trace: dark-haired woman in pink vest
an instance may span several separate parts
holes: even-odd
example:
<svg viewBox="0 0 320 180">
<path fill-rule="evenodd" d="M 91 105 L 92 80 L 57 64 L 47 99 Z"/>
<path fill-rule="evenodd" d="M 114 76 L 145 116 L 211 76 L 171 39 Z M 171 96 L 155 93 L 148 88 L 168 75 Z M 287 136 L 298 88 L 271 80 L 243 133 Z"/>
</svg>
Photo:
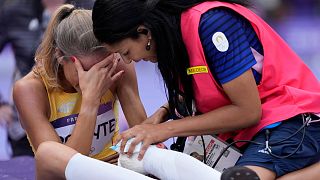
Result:
<svg viewBox="0 0 320 180">
<path fill-rule="evenodd" d="M 236 145 L 244 152 L 237 165 L 250 167 L 263 179 L 267 179 L 301 177 L 305 178 L 315 175 L 307 171 L 317 172 L 320 167 L 317 163 L 320 159 L 320 122 L 318 122 L 320 109 L 320 83 L 310 70 L 269 25 L 248 9 L 247 1 L 231 0 L 222 1 L 180 0 L 96 0 L 93 10 L 93 25 L 95 36 L 111 50 L 120 54 L 125 62 L 145 60 L 158 63 L 158 67 L 164 80 L 168 96 L 168 103 L 148 119 L 150 123 L 137 126 L 126 131 L 121 136 L 123 146 L 128 139 L 135 137 L 134 142 L 128 153 L 131 154 L 135 143 L 144 142 L 139 157 L 142 158 L 148 146 L 153 143 L 160 142 L 176 136 L 188 136 L 212 134 L 218 134 L 223 140 L 236 142 L 240 140 Z M 169 112 L 171 116 L 177 113 L 182 115 L 180 120 L 166 121 Z M 254 141 L 246 144 L 241 140 Z M 310 167 L 313 163 L 315 167 Z"/>
<path fill-rule="evenodd" d="M 236 165 L 249 168 L 258 174 L 260 179 L 317 179 L 320 175 L 320 124 L 319 120 L 320 104 L 320 83 L 304 63 L 272 29 L 269 25 L 247 8 L 248 3 L 243 0 L 223 0 L 219 1 L 183 0 L 96 0 L 93 9 L 93 28 L 95 36 L 111 51 L 119 53 L 125 62 L 145 60 L 157 63 L 167 89 L 168 103 L 163 106 L 142 125 L 138 125 L 122 133 L 120 137 L 122 141 L 121 149 L 122 153 L 126 142 L 131 138 L 135 138 L 132 142 L 127 154 L 132 156 L 136 144 L 143 143 L 138 158 L 142 159 L 149 145 L 177 136 L 181 137 L 214 134 L 219 134 L 220 138 L 228 142 L 234 141 L 243 154 Z M 176 119 L 175 114 L 180 120 L 166 121 L 169 116 Z"/>
</svg>

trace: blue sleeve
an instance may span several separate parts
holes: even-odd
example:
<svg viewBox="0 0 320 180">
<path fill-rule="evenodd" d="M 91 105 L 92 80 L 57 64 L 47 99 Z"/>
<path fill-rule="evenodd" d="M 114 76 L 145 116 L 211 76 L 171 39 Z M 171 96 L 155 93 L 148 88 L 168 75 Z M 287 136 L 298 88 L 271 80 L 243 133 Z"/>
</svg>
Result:
<svg viewBox="0 0 320 180">
<path fill-rule="evenodd" d="M 221 84 L 226 83 L 238 77 L 248 70 L 257 63 L 251 50 L 250 43 L 246 35 L 246 30 L 244 24 L 245 19 L 239 15 L 231 11 L 224 8 L 216 8 L 209 11 L 202 15 L 199 28 L 199 34 L 206 58 L 207 62 L 212 73 L 216 80 Z"/>
</svg>

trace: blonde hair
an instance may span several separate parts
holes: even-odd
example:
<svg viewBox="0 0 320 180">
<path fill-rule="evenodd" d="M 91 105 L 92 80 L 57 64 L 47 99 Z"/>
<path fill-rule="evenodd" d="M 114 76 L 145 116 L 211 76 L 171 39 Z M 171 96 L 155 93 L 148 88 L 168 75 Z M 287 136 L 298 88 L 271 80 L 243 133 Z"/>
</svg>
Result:
<svg viewBox="0 0 320 180">
<path fill-rule="evenodd" d="M 44 34 L 43 40 L 39 46 L 36 52 L 35 58 L 36 64 L 33 70 L 34 73 L 39 76 L 40 75 L 47 79 L 50 88 L 61 88 L 60 80 L 63 75 L 62 67 L 60 67 L 56 55 L 56 47 L 62 52 L 63 56 L 78 56 L 85 55 L 92 52 L 95 47 L 101 47 L 100 44 L 93 34 L 91 14 L 92 14 L 91 10 L 75 9 L 74 5 L 66 4 L 58 8 L 55 12 L 51 18 L 47 28 Z"/>
</svg>

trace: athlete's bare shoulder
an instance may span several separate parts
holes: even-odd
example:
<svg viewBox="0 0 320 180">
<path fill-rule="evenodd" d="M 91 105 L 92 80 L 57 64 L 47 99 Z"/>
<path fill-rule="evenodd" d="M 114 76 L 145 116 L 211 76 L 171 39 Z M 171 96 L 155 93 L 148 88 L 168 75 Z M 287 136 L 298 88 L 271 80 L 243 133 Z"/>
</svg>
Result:
<svg viewBox="0 0 320 180">
<path fill-rule="evenodd" d="M 22 78 L 18 80 L 14 83 L 14 90 L 21 90 L 26 93 L 28 93 L 24 91 L 35 90 L 44 90 L 45 87 L 41 78 L 37 76 L 32 72 L 31 72 Z"/>
<path fill-rule="evenodd" d="M 38 114 L 42 113 L 46 116 L 48 116 L 50 108 L 49 104 L 47 91 L 41 77 L 37 77 L 33 72 L 31 72 L 19 80 L 15 82 L 13 89 L 13 99 L 16 106 L 20 114 L 22 113 L 20 112 L 26 112 L 30 111 L 31 108 L 33 112 L 38 112 Z M 24 113 L 21 118 L 26 120 L 26 116 Z"/>
</svg>

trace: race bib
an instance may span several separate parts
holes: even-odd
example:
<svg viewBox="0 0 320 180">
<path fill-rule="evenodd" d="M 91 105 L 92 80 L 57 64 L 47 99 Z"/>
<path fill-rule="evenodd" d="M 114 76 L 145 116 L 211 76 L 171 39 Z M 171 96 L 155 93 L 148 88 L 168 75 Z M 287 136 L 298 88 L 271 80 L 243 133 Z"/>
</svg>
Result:
<svg viewBox="0 0 320 180">
<path fill-rule="evenodd" d="M 108 103 L 100 105 L 99 107 L 97 119 L 95 128 L 92 140 L 92 143 L 89 156 L 93 156 L 99 153 L 104 149 L 106 144 L 110 142 L 115 132 L 116 128 L 116 121 L 112 108 L 112 102 L 108 102 Z M 51 123 L 55 129 L 60 138 L 62 142 L 62 143 L 66 143 L 72 132 L 77 120 L 78 116 L 78 114 L 73 114 L 68 116 L 60 118 L 52 122 Z"/>
</svg>

